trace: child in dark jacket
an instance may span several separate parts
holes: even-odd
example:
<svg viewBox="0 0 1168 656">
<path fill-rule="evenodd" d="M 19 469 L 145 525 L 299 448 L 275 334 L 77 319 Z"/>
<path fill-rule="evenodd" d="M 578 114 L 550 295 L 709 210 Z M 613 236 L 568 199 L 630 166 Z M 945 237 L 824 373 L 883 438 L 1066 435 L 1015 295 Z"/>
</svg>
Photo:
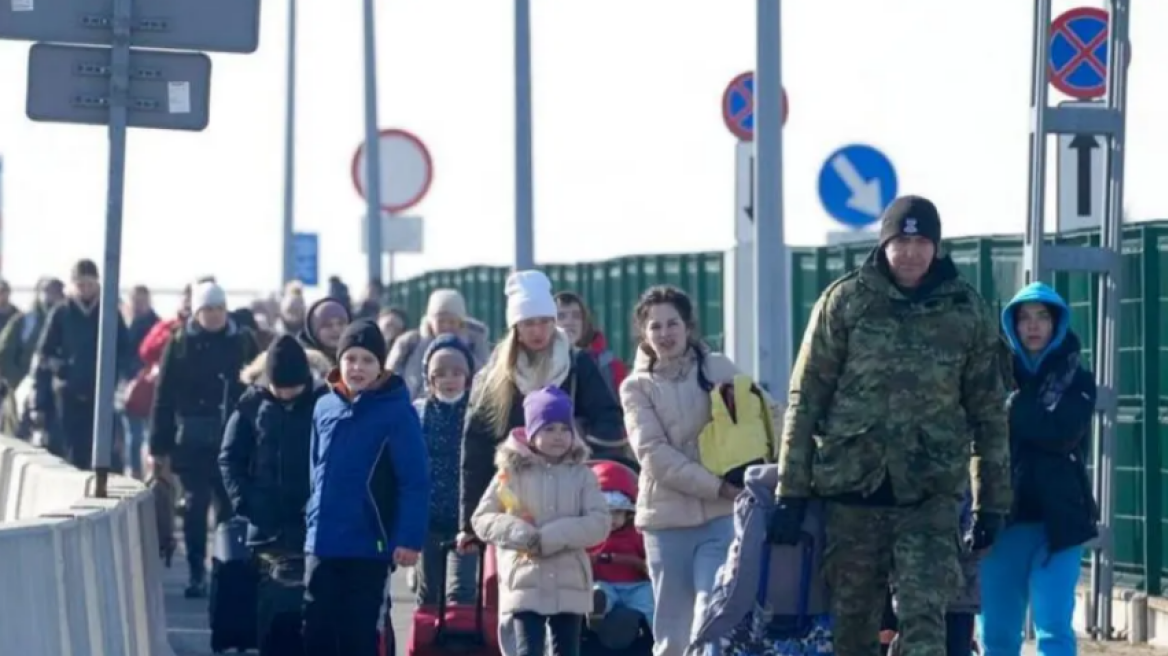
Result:
<svg viewBox="0 0 1168 656">
<path fill-rule="evenodd" d="M 433 339 L 423 355 L 422 368 L 425 378 L 425 397 L 415 401 L 427 447 L 434 487 L 431 502 L 429 536 L 421 556 L 421 563 L 415 569 L 418 605 L 435 605 L 443 591 L 449 603 L 473 603 L 476 591 L 477 558 L 470 553 L 443 552 L 443 544 L 452 542 L 458 533 L 459 493 L 458 486 L 462 435 L 468 403 L 468 391 L 475 365 L 472 353 L 463 340 L 456 335 L 446 334 Z M 444 561 L 447 581 L 441 581 Z"/>
<path fill-rule="evenodd" d="M 1096 400 L 1095 378 L 1081 364 L 1079 338 L 1070 330 L 1071 310 L 1055 291 L 1043 283 L 1034 283 L 1022 289 L 1002 311 L 1002 327 L 1012 349 L 1015 390 L 1008 401 L 1014 504 L 1008 524 L 980 565 L 982 610 L 979 620 L 979 639 L 983 656 L 1019 656 L 1027 605 L 1032 608 L 1040 655 L 1049 656 L 1073 656 L 1077 651 L 1072 622 L 1083 544 L 1097 536 L 1096 507 L 1085 465 L 1086 445 Z"/>
<path fill-rule="evenodd" d="M 322 383 L 314 385 L 307 352 L 295 338 L 283 335 L 268 346 L 265 366 L 266 385 L 252 385 L 245 391 L 225 427 L 219 463 L 225 487 L 236 515 L 248 519 L 248 543 L 262 564 L 259 600 L 260 655 L 267 656 L 301 653 L 301 612 L 295 596 L 304 576 L 305 506 L 310 494 L 309 480 L 303 475 L 309 466 L 309 453 L 315 402 L 328 390 Z M 286 590 L 291 590 L 292 602 L 288 603 Z"/>
<path fill-rule="evenodd" d="M 382 369 L 386 356 L 385 339 L 373 321 L 361 320 L 347 327 L 337 347 L 339 368 L 328 375 L 331 390 L 317 402 L 314 413 L 310 463 L 312 493 L 307 507 L 306 576 L 304 635 L 306 656 L 375 656 L 378 651 L 378 624 L 386 598 L 385 587 L 392 566 L 414 566 L 426 539 L 429 522 L 430 483 L 429 466 L 420 423 L 402 379 Z"/>
</svg>

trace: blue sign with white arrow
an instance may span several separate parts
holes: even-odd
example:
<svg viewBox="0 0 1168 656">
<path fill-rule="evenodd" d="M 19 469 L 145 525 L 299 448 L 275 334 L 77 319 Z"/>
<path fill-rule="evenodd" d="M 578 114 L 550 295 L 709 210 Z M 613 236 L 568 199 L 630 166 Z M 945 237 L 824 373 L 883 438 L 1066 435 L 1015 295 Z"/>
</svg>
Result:
<svg viewBox="0 0 1168 656">
<path fill-rule="evenodd" d="M 818 176 L 818 190 L 820 199 L 827 213 L 840 223 L 855 228 L 861 228 L 877 222 L 884 210 L 896 196 L 898 189 L 896 172 L 889 158 L 873 147 L 861 144 L 851 144 L 838 149 L 827 158 Z"/>
<path fill-rule="evenodd" d="M 295 277 L 306 286 L 315 288 L 319 283 L 319 235 L 315 233 L 294 233 L 293 238 Z"/>
</svg>

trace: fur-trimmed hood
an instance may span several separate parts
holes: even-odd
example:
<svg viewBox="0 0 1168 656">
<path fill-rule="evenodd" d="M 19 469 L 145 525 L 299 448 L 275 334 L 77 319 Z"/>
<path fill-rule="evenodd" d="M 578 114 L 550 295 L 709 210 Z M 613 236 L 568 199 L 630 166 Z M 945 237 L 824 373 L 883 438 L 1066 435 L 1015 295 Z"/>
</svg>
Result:
<svg viewBox="0 0 1168 656">
<path fill-rule="evenodd" d="M 240 371 L 240 381 L 247 385 L 267 386 L 268 382 L 265 374 L 267 351 L 264 351 Z M 315 380 L 323 381 L 333 368 L 333 364 L 325 354 L 315 348 L 306 348 L 305 351 L 308 359 L 309 367 Z"/>
<path fill-rule="evenodd" d="M 524 429 L 516 428 L 511 433 L 499 446 L 495 455 L 495 465 L 499 470 L 508 471 L 515 471 L 539 465 L 547 465 L 551 464 L 541 455 L 531 448 L 526 437 Z M 580 464 L 585 462 L 591 457 L 591 451 L 587 443 L 573 430 L 573 443 L 565 457 L 559 464 Z"/>
</svg>

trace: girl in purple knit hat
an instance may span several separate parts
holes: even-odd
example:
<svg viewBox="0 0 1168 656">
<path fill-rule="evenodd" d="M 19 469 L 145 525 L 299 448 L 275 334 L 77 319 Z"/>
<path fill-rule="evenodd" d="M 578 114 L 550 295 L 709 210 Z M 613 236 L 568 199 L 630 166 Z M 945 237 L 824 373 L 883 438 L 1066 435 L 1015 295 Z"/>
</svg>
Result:
<svg viewBox="0 0 1168 656">
<path fill-rule="evenodd" d="M 606 539 L 611 523 L 608 507 L 594 474 L 585 463 L 590 450 L 574 429 L 572 399 L 556 386 L 530 392 L 524 399 L 525 428 L 513 431 L 496 452 L 497 472 L 473 515 L 472 524 L 477 537 L 496 547 L 500 586 L 499 595 L 500 623 L 511 623 L 506 632 L 515 634 L 517 656 L 543 656 L 548 629 L 552 634 L 550 653 L 556 656 L 578 656 L 583 618 L 593 610 L 591 565 L 587 549 Z"/>
</svg>

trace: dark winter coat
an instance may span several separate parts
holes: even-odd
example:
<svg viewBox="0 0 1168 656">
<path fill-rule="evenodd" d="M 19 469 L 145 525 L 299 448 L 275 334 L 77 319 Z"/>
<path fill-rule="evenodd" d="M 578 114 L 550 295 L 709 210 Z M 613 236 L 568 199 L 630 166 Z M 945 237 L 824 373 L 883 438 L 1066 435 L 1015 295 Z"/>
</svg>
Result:
<svg viewBox="0 0 1168 656">
<path fill-rule="evenodd" d="M 223 330 L 212 333 L 202 329 L 192 318 L 174 333 L 166 347 L 161 363 L 151 418 L 150 451 L 153 456 L 176 456 L 176 468 L 202 464 L 205 455 L 212 464 L 219 452 L 224 426 L 245 388 L 238 378 L 244 363 L 254 359 L 258 349 L 250 332 L 239 328 L 230 319 Z M 181 462 L 192 457 L 198 461 Z"/>
<path fill-rule="evenodd" d="M 37 356 L 42 366 L 38 371 L 36 409 L 42 410 L 53 406 L 52 393 L 75 401 L 93 403 L 96 388 L 100 306 L 96 301 L 88 307 L 74 297 L 52 309 L 37 349 Z M 119 328 L 117 343 L 117 376 L 124 379 L 132 363 L 126 326 L 119 315 L 117 322 Z"/>
<path fill-rule="evenodd" d="M 458 530 L 459 506 L 459 488 L 458 484 L 462 445 L 462 435 L 468 404 L 468 394 L 464 394 L 462 398 L 454 402 L 446 402 L 434 397 L 415 400 L 414 404 L 421 420 L 423 434 L 428 451 L 432 483 L 430 525 L 431 530 L 440 534 L 453 536 Z"/>
<path fill-rule="evenodd" d="M 249 520 L 248 543 L 253 547 L 292 552 L 302 552 L 305 536 L 305 509 L 310 493 L 308 473 L 313 416 L 316 401 L 327 392 L 327 386 L 321 383 L 307 388 L 297 397 L 289 401 L 279 400 L 266 387 L 252 386 L 241 397 L 225 428 L 219 462 L 225 487 L 236 514 Z"/>
<path fill-rule="evenodd" d="M 1095 378 L 1080 364 L 1080 341 L 1070 329 L 1070 309 L 1052 289 L 1039 282 L 1022 289 L 1002 311 L 1003 328 L 1015 354 L 1014 375 L 1016 388 L 1008 400 L 1012 468 L 1015 501 L 1011 516 L 1012 522 L 1036 522 L 1044 525 L 1050 553 L 1087 542 L 1097 536 L 1097 510 L 1085 464 L 1090 427 L 1096 400 Z M 1018 305 L 1032 302 L 1044 303 L 1051 311 L 1056 323 L 1051 341 L 1045 352 L 1030 358 L 1020 345 L 1014 323 Z"/>
</svg>

